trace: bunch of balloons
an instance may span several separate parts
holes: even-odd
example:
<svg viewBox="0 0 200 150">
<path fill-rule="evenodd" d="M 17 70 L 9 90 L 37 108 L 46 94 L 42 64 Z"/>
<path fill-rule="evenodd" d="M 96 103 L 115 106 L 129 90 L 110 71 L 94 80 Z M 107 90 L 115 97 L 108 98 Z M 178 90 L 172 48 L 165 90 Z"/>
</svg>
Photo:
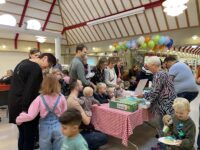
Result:
<svg viewBox="0 0 200 150">
<path fill-rule="evenodd" d="M 117 43 L 117 42 L 112 46 L 114 46 L 116 50 L 121 51 L 119 50 L 135 49 L 139 48 L 141 49 L 157 51 L 162 51 L 166 48 L 169 49 L 171 48 L 173 44 L 173 40 L 168 36 L 165 36 L 155 35 L 151 37 L 149 36 L 140 36 L 137 40 L 133 39 L 129 41 L 121 42 Z"/>
</svg>

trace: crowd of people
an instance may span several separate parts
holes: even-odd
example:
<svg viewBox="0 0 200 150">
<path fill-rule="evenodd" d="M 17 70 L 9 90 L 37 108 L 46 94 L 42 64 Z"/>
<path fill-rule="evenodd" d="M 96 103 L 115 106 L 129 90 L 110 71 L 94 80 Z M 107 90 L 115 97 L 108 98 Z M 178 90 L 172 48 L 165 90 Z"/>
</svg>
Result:
<svg viewBox="0 0 200 150">
<path fill-rule="evenodd" d="M 198 90 L 195 78 L 190 69 L 186 64 L 178 61 L 176 57 L 172 56 L 166 57 L 163 63 L 158 56 L 154 56 L 150 57 L 140 70 L 138 65 L 133 65 L 131 69 L 127 72 L 123 66 L 124 62 L 119 57 L 117 51 L 114 51 L 113 56 L 108 58 L 104 57 L 100 58 L 96 66 L 92 68 L 87 64 L 87 53 L 88 49 L 85 45 L 81 44 L 76 47 L 76 54 L 71 62 L 69 70 L 63 70 L 54 56 L 49 53 L 42 53 L 36 49 L 31 50 L 28 59 L 22 60 L 15 68 L 13 73 L 9 72 L 7 76 L 3 77 L 0 81 L 12 77 L 8 83 L 11 87 L 9 94 L 9 122 L 17 124 L 19 132 L 18 146 L 19 150 L 33 150 L 37 140 L 39 140 L 39 145 L 41 150 L 45 150 L 49 149 L 56 150 L 96 150 L 107 143 L 108 139 L 107 135 L 95 129 L 91 122 L 92 116 L 92 104 L 100 105 L 116 99 L 122 95 L 125 90 L 124 84 L 128 83 L 126 90 L 134 91 L 138 83 L 142 79 L 148 79 L 147 87 L 151 85 L 150 90 L 136 97 L 140 98 L 144 98 L 152 103 L 150 109 L 153 114 L 159 117 L 160 130 L 164 125 L 163 119 L 167 115 L 172 116 L 174 124 L 173 129 L 173 134 L 177 134 L 175 125 L 182 123 L 183 124 L 188 124 L 182 127 L 185 136 L 177 139 L 179 139 L 179 145 L 171 148 L 176 149 L 192 150 L 194 145 L 195 126 L 192 120 L 187 116 L 190 110 L 189 103 L 198 96 Z M 188 127 L 194 128 L 194 130 L 191 134 Z M 162 149 L 165 150 L 166 146 L 162 145 Z"/>
</svg>

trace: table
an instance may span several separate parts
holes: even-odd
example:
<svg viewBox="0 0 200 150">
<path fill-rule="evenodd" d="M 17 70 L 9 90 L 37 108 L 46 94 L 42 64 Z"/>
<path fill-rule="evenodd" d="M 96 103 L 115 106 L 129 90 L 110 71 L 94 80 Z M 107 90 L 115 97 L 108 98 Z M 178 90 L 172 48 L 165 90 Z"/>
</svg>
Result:
<svg viewBox="0 0 200 150">
<path fill-rule="evenodd" d="M 126 147 L 128 144 L 128 140 L 129 136 L 133 134 L 133 129 L 138 126 L 142 124 L 143 124 L 144 121 L 148 121 L 150 120 L 150 116 L 147 109 L 140 109 L 134 112 L 128 112 L 122 111 L 117 109 L 109 108 L 109 104 L 101 104 L 101 106 L 93 106 L 92 109 L 93 114 L 92 115 L 92 122 L 96 130 L 98 130 L 106 134 L 122 139 L 122 145 L 123 143 Z"/>
<path fill-rule="evenodd" d="M 8 105 L 8 94 L 10 89 L 10 85 L 2 84 L 0 84 L 0 106 L 7 105 Z"/>
</svg>

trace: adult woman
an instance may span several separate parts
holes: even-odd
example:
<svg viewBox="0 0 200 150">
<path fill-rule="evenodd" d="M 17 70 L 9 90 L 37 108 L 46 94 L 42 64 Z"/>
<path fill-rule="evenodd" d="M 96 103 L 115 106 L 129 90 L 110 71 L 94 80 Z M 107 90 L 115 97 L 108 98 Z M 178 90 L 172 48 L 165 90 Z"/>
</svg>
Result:
<svg viewBox="0 0 200 150">
<path fill-rule="evenodd" d="M 148 69 L 152 72 L 154 76 L 153 77 L 152 87 L 150 91 L 141 95 L 137 96 L 141 98 L 143 97 L 147 100 L 151 102 L 151 110 L 154 114 L 158 114 L 161 120 L 160 121 L 160 125 L 162 128 L 162 117 L 166 114 L 173 114 L 173 110 L 172 106 L 173 102 L 176 97 L 176 95 L 173 83 L 171 79 L 167 73 L 163 71 L 161 71 L 161 62 L 158 56 L 151 56 L 147 62 L 147 65 Z"/>
<path fill-rule="evenodd" d="M 95 84 L 99 83 L 100 82 L 104 82 L 105 80 L 105 69 L 107 65 L 107 58 L 103 57 L 101 58 L 100 58 L 96 66 L 96 67 L 91 71 L 95 73 L 94 77 L 90 80 Z"/>
<path fill-rule="evenodd" d="M 80 80 L 75 80 L 70 83 L 70 90 L 71 92 L 67 100 L 67 107 L 70 108 L 74 108 L 80 111 L 82 118 L 82 123 L 80 127 L 80 132 L 87 142 L 88 144 L 89 150 L 96 150 L 101 146 L 107 143 L 107 136 L 104 134 L 100 132 L 95 131 L 93 127 L 90 122 L 91 122 L 91 117 L 87 116 L 85 112 L 82 108 L 78 101 L 77 102 L 79 92 L 82 91 L 83 87 L 83 86 Z"/>
<path fill-rule="evenodd" d="M 108 87 L 119 87 L 117 84 L 117 76 L 115 72 L 114 65 L 114 58 L 110 57 L 108 60 L 108 65 L 106 69 L 105 70 L 105 82 Z"/>
</svg>

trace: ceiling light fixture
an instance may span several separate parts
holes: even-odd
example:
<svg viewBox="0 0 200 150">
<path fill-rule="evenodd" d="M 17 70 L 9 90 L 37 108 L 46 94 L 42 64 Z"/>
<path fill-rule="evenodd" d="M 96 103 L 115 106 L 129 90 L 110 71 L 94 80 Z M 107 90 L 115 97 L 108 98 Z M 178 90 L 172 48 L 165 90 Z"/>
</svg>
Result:
<svg viewBox="0 0 200 150">
<path fill-rule="evenodd" d="M 194 40 L 195 40 L 199 37 L 197 35 L 193 35 L 192 38 Z"/>
<path fill-rule="evenodd" d="M 6 3 L 6 0 L 0 0 L 0 4 L 2 4 Z"/>
<path fill-rule="evenodd" d="M 173 16 L 177 16 L 183 13 L 184 10 L 188 8 L 187 7 L 185 4 L 190 0 L 176 0 L 176 2 L 173 0 L 167 0 L 162 3 L 162 4 L 164 7 L 164 12 L 168 14 L 167 15 L 175 17 Z"/>
<path fill-rule="evenodd" d="M 46 37 L 42 36 L 36 36 L 38 42 L 40 43 L 44 43 L 46 41 Z"/>
<path fill-rule="evenodd" d="M 2 45 L 2 48 L 5 49 L 6 47 L 6 45 Z"/>
<path fill-rule="evenodd" d="M 100 19 L 99 19 L 92 21 L 88 22 L 87 25 L 90 26 L 96 25 L 102 23 L 110 21 L 119 19 L 130 16 L 137 14 L 143 13 L 145 9 L 146 8 L 142 7 L 140 8 L 139 8 L 125 12 L 110 16 Z"/>
<path fill-rule="evenodd" d="M 9 14 L 2 14 L 4 15 L 0 15 L 0 24 L 5 25 L 11 26 L 15 26 L 17 22 L 14 16 L 13 16 Z"/>
<path fill-rule="evenodd" d="M 197 48 L 197 45 L 193 45 L 192 48 Z"/>
<path fill-rule="evenodd" d="M 36 30 L 40 30 L 41 28 L 41 24 L 38 20 L 32 19 L 31 19 L 27 21 L 27 28 L 26 26 L 27 29 Z"/>
</svg>

